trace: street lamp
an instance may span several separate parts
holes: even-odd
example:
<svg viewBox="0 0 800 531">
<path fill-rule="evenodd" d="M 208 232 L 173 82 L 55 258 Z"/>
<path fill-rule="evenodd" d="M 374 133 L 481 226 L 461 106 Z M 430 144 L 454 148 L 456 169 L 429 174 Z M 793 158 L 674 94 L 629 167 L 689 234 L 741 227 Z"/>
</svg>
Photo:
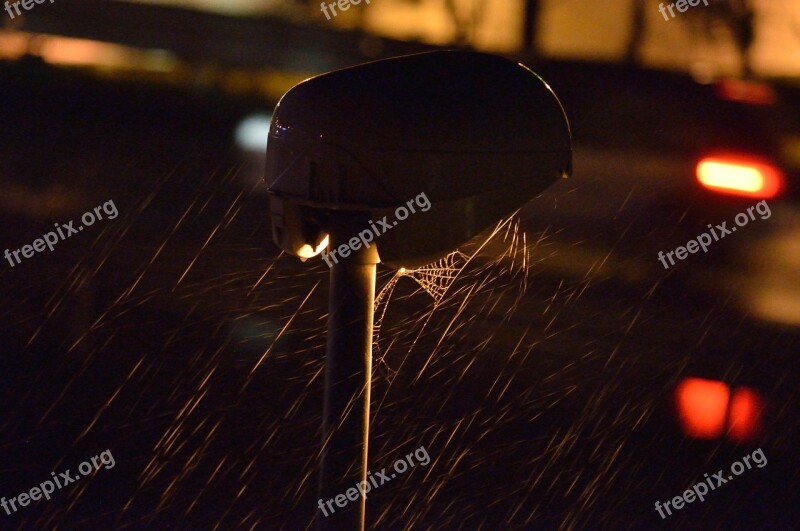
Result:
<svg viewBox="0 0 800 531">
<path fill-rule="evenodd" d="M 371 375 L 371 354 L 376 265 L 380 261 L 392 267 L 415 267 L 440 259 L 500 219 L 508 216 L 557 180 L 571 174 L 571 140 L 568 122 L 560 103 L 548 85 L 528 68 L 503 58 L 480 53 L 456 51 L 428 53 L 383 60 L 314 77 L 287 91 L 274 111 L 267 149 L 267 171 L 274 240 L 283 250 L 305 261 L 326 250 L 345 250 L 331 268 L 325 383 L 320 499 L 330 500 L 366 479 Z M 364 529 L 365 500 L 361 498 L 318 518 L 319 529 Z M 390 228 L 368 245 L 353 245 L 353 238 L 379 220 L 390 220 Z M 395 215 L 423 193 L 431 207 L 400 220 Z"/>
</svg>

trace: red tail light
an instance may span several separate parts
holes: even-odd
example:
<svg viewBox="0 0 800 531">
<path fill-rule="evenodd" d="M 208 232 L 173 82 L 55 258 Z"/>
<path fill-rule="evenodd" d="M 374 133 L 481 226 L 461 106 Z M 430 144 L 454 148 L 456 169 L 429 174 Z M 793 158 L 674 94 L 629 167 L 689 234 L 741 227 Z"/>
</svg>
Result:
<svg viewBox="0 0 800 531">
<path fill-rule="evenodd" d="M 702 439 L 712 439 L 720 436 L 723 432 L 726 422 L 726 415 L 730 392 L 728 386 L 722 382 L 696 378 L 686 378 L 677 387 L 675 393 L 677 412 L 684 431 L 689 436 Z"/>
<path fill-rule="evenodd" d="M 777 98 L 774 89 L 766 83 L 748 80 L 727 78 L 718 82 L 717 87 L 717 93 L 722 99 L 755 105 L 771 105 L 775 104 Z"/>
<path fill-rule="evenodd" d="M 779 169 L 768 163 L 740 158 L 726 157 L 709 157 L 701 160 L 696 166 L 697 178 L 701 185 L 710 190 L 718 193 L 763 199 L 773 198 L 779 194 L 783 186 L 783 175 Z"/>
<path fill-rule="evenodd" d="M 755 391 L 745 387 L 735 389 L 731 399 L 729 415 L 729 437 L 736 440 L 742 441 L 746 441 L 754 439 L 759 430 L 761 408 L 763 408 L 762 401 L 759 394 Z"/>
<path fill-rule="evenodd" d="M 729 438 L 739 442 L 752 440 L 758 435 L 763 405 L 763 400 L 758 392 L 747 387 L 737 387 L 732 393 L 729 386 L 724 382 L 693 377 L 688 377 L 681 380 L 675 390 L 675 403 L 677 415 L 684 433 L 691 437 L 699 439 L 714 439 L 722 436 L 727 425 L 727 434 Z"/>
</svg>

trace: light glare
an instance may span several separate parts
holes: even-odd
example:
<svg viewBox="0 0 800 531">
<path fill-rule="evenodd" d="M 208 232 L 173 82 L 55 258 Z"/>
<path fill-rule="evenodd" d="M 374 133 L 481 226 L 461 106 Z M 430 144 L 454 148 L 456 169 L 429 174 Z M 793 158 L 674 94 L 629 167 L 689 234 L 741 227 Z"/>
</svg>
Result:
<svg viewBox="0 0 800 531">
<path fill-rule="evenodd" d="M 727 410 L 730 394 L 729 386 L 722 382 L 697 378 L 684 378 L 677 387 L 675 391 L 675 397 L 678 416 L 684 431 L 689 436 L 701 439 L 711 439 L 721 436 L 725 427 Z"/>
<path fill-rule="evenodd" d="M 264 114 L 256 114 L 247 117 L 236 127 L 235 138 L 236 142 L 239 148 L 245 151 L 264 153 L 266 149 L 271 120 L 271 116 Z"/>
<path fill-rule="evenodd" d="M 328 245 L 329 241 L 329 237 L 327 234 L 322 241 L 317 247 L 316 249 L 307 244 L 303 245 L 297 252 L 298 257 L 304 260 L 310 258 L 314 257 L 321 253 Z"/>
<path fill-rule="evenodd" d="M 717 192 L 750 197 L 767 198 L 774 197 L 778 193 L 781 183 L 781 178 L 778 170 L 766 164 L 732 161 L 720 159 L 707 158 L 699 162 L 697 166 L 697 179 L 705 187 Z"/>
</svg>

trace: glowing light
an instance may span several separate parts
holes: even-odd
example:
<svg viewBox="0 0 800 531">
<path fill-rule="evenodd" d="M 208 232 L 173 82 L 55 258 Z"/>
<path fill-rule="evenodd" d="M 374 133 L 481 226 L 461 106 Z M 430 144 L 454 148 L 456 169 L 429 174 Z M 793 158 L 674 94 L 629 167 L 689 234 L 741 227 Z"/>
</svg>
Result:
<svg viewBox="0 0 800 531">
<path fill-rule="evenodd" d="M 791 136 L 784 139 L 781 145 L 781 152 L 783 157 L 793 166 L 800 166 L 800 136 Z"/>
<path fill-rule="evenodd" d="M 727 408 L 730 394 L 729 387 L 722 382 L 697 378 L 686 378 L 680 382 L 676 389 L 675 394 L 677 412 L 684 431 L 688 436 L 704 439 L 710 439 L 718 437 L 722 434 L 725 427 Z"/>
<path fill-rule="evenodd" d="M 779 170 L 769 164 L 751 161 L 722 158 L 705 158 L 697 164 L 697 179 L 705 187 L 713 191 L 726 194 L 760 198 L 771 198 L 777 195 L 781 188 L 783 179 Z"/>
<path fill-rule="evenodd" d="M 93 40 L 51 36 L 45 39 L 42 43 L 39 52 L 44 61 L 51 64 L 78 66 L 84 65 L 113 67 L 132 62 L 132 49 L 124 46 Z"/>
<path fill-rule="evenodd" d="M 264 114 L 256 114 L 247 117 L 236 127 L 235 138 L 237 144 L 242 150 L 263 153 L 266 151 L 269 131 L 271 120 L 271 116 Z"/>
<path fill-rule="evenodd" d="M 759 430 L 760 418 L 762 406 L 762 402 L 758 393 L 750 388 L 742 387 L 735 390 L 731 400 L 728 434 L 730 438 L 740 441 L 745 441 L 752 440 Z"/>
<path fill-rule="evenodd" d="M 0 32 L 0 58 L 16 60 L 25 55 L 28 48 L 31 37 L 30 35 L 23 33 Z"/>
<path fill-rule="evenodd" d="M 719 82 L 717 86 L 717 93 L 723 99 L 756 105 L 773 105 L 776 100 L 775 92 L 771 86 L 765 83 L 749 80 L 727 78 Z"/>
<path fill-rule="evenodd" d="M 299 257 L 303 260 L 314 257 L 321 253 L 328 245 L 330 236 L 326 235 L 319 245 L 315 249 L 310 245 L 306 244 L 301 247 L 297 252 L 298 257 Z"/>
</svg>

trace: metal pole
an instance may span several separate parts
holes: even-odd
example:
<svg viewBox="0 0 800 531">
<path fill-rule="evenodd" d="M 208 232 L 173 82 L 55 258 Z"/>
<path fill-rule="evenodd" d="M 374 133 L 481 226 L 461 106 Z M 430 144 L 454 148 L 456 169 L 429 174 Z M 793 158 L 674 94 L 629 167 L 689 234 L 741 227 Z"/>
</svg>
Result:
<svg viewBox="0 0 800 531">
<path fill-rule="evenodd" d="M 365 500 L 360 494 L 357 500 L 347 499 L 346 492 L 366 479 L 367 469 L 372 353 L 372 343 L 377 251 L 373 248 L 356 250 L 346 258 L 337 257 L 339 263 L 333 263 L 330 275 L 330 291 L 324 400 L 322 462 L 319 489 L 320 499 L 325 508 L 317 510 L 317 526 L 318 530 L 355 531 L 364 530 Z M 356 216 L 351 216 L 343 222 L 333 223 L 337 228 L 331 231 L 329 249 L 335 249 L 367 225 L 357 222 Z M 342 506 L 336 503 L 337 497 Z"/>
</svg>

